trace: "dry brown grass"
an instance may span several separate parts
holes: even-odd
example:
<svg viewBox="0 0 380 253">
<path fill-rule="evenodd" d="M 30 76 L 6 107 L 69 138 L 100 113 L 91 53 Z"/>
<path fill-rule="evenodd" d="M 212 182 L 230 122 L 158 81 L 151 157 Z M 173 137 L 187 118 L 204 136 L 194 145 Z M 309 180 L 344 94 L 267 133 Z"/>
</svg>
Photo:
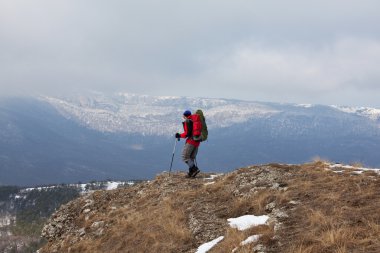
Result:
<svg viewBox="0 0 380 253">
<path fill-rule="evenodd" d="M 280 192 L 276 190 L 269 189 L 265 190 L 262 190 L 253 195 L 246 197 L 240 198 L 236 198 L 232 200 L 231 209 L 229 213 L 230 217 L 235 217 L 246 214 L 253 214 L 257 215 L 266 214 L 266 206 L 270 203 L 274 202 L 278 205 L 284 205 L 290 201 L 287 192 Z"/>
<path fill-rule="evenodd" d="M 149 185 L 130 191 L 116 191 L 112 193 L 97 193 L 95 200 L 100 211 L 86 220 L 83 214 L 78 215 L 76 222 L 79 227 L 84 226 L 89 232 L 94 221 L 104 220 L 109 225 L 101 237 L 85 237 L 80 241 L 71 245 L 69 239 L 63 243 L 62 252 L 172 252 L 187 253 L 194 252 L 199 245 L 223 235 L 225 239 L 208 252 L 212 253 L 221 252 L 251 252 L 256 244 L 266 245 L 268 253 L 353 253 L 380 253 L 380 178 L 378 174 L 366 173 L 355 175 L 348 173 L 337 174 L 326 170 L 326 162 L 318 161 L 300 166 L 292 166 L 273 164 L 269 166 L 272 170 L 287 172 L 286 176 L 277 180 L 285 185 L 280 190 L 265 186 L 266 180 L 257 182 L 258 188 L 253 191 L 248 184 L 242 186 L 237 178 L 249 173 L 254 181 L 260 170 L 252 167 L 240 170 L 217 179 L 214 184 L 206 185 L 202 179 L 184 180 L 182 175 L 173 175 L 171 179 L 161 176 Z M 249 214 L 259 215 L 270 214 L 271 210 L 266 210 L 269 203 L 275 203 L 276 209 L 285 210 L 289 217 L 280 220 L 282 224 L 279 230 L 274 231 L 274 224 L 258 226 L 242 232 L 228 227 L 226 219 Z M 257 242 L 244 246 L 240 243 L 251 235 L 262 235 Z M 118 209 L 110 212 L 110 202 L 119 199 L 117 203 Z M 190 227 L 191 216 L 196 220 L 195 229 Z M 240 192 L 234 195 L 237 188 Z"/>
<path fill-rule="evenodd" d="M 379 177 L 375 180 L 364 175 L 356 176 L 345 174 L 340 175 L 320 170 L 315 170 L 309 171 L 311 166 L 305 166 L 302 170 L 298 171 L 293 180 L 289 194 L 300 201 L 302 205 L 292 212 L 290 218 L 286 223 L 282 232 L 288 243 L 284 239 L 284 247 L 281 249 L 285 252 L 355 252 L 380 252 L 380 233 L 379 229 L 380 223 L 380 198 Z M 285 229 L 292 229 L 290 235 L 287 235 Z M 305 173 L 307 176 L 297 177 Z"/>
<path fill-rule="evenodd" d="M 189 230 L 186 226 L 186 217 L 183 210 L 176 208 L 173 201 L 166 199 L 156 206 L 146 206 L 146 210 L 139 210 L 139 212 L 131 212 L 127 209 L 114 219 L 118 222 L 108 231 L 106 235 L 99 240 L 83 240 L 74 247 L 70 248 L 72 252 L 136 252 L 136 248 L 140 250 L 137 252 L 177 252 L 178 243 L 185 248 L 191 247 L 192 236 Z"/>
</svg>

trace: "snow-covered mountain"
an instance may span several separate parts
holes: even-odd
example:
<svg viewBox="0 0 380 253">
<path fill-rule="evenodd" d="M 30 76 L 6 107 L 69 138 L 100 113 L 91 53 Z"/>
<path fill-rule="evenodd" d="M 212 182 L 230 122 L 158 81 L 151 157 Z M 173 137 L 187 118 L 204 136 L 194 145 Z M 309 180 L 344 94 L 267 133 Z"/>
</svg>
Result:
<svg viewBox="0 0 380 253">
<path fill-rule="evenodd" d="M 42 100 L 49 103 L 68 119 L 73 119 L 82 125 L 103 132 L 116 132 L 137 133 L 145 135 L 170 135 L 178 130 L 181 120 L 181 115 L 185 109 L 190 109 L 194 111 L 199 108 L 205 110 L 207 117 L 208 128 L 212 129 L 231 126 L 231 125 L 248 121 L 249 119 L 267 117 L 274 114 L 279 113 L 279 111 L 263 103 L 227 100 L 223 99 L 192 98 L 184 97 L 163 97 L 131 94 L 127 93 L 120 93 L 109 96 L 103 94 L 95 93 L 91 96 L 81 96 L 66 98 L 40 97 Z"/>
<path fill-rule="evenodd" d="M 209 129 L 209 140 L 202 144 L 198 158 L 199 165 L 202 169 L 215 172 L 256 163 L 280 162 L 285 163 L 301 163 L 309 161 L 317 156 L 346 164 L 359 162 L 367 166 L 380 167 L 380 158 L 377 153 L 380 148 L 380 130 L 379 109 L 301 104 L 288 104 L 244 101 L 223 99 L 177 97 L 159 97 L 121 93 L 109 95 L 98 93 L 66 97 L 48 97 L 8 99 L 0 100 L 0 184 L 34 185 L 110 179 L 121 180 L 150 178 L 159 172 L 167 169 L 173 148 L 175 132 L 180 131 L 183 111 L 187 109 L 194 111 L 199 108 L 204 111 Z M 186 169 L 176 152 L 173 168 Z"/>
<path fill-rule="evenodd" d="M 355 107 L 341 106 L 337 106 L 333 105 L 332 107 L 347 113 L 355 114 L 356 115 L 365 117 L 370 119 L 374 121 L 376 121 L 380 123 L 380 109 L 373 108 L 367 107 Z"/>
<path fill-rule="evenodd" d="M 145 135 L 170 135 L 178 130 L 178 126 L 180 125 L 182 112 L 186 109 L 190 109 L 194 111 L 199 108 L 204 110 L 209 128 L 213 129 L 229 127 L 235 124 L 239 124 L 248 122 L 254 119 L 262 119 L 271 117 L 275 117 L 283 113 L 290 111 L 301 114 L 315 114 L 315 106 L 308 104 L 279 104 L 256 102 L 220 99 L 178 97 L 166 97 L 140 95 L 125 93 L 120 93 L 108 96 L 100 93 L 94 93 L 89 96 L 79 96 L 67 98 L 41 97 L 42 100 L 47 102 L 56 108 L 66 118 L 74 120 L 82 125 L 98 131 L 117 133 L 115 132 L 137 133 Z M 361 107 L 330 106 L 332 108 L 342 112 L 357 115 L 377 122 L 380 118 L 380 109 Z"/>
</svg>

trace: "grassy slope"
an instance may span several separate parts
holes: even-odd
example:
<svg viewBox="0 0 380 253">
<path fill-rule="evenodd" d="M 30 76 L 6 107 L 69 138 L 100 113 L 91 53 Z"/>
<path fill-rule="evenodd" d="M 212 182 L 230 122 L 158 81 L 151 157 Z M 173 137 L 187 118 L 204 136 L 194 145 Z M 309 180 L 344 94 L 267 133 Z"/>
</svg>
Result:
<svg viewBox="0 0 380 253">
<path fill-rule="evenodd" d="M 298 166 L 292 166 L 275 164 L 243 168 L 216 178 L 212 184 L 205 184 L 211 181 L 204 178 L 185 179 L 183 173 L 175 173 L 170 177 L 166 174 L 159 175 L 155 180 L 126 189 L 120 189 L 108 192 L 99 191 L 90 196 L 80 198 L 63 207 L 52 219 L 59 223 L 60 216 L 64 216 L 64 228 L 49 237 L 50 241 L 40 252 L 79 252 L 194 252 L 199 245 L 224 235 L 225 239 L 209 252 L 230 252 L 237 247 L 236 252 L 252 252 L 252 248 L 259 245 L 268 252 L 380 252 L 380 182 L 378 174 L 367 172 L 360 175 L 354 175 L 349 171 L 339 174 L 326 170 L 327 164 L 320 162 Z M 227 219 L 246 214 L 262 215 L 267 213 L 271 218 L 268 225 L 255 227 L 246 231 L 238 231 L 228 226 Z M 258 242 L 244 246 L 239 244 L 248 237 L 255 234 L 262 234 Z"/>
</svg>

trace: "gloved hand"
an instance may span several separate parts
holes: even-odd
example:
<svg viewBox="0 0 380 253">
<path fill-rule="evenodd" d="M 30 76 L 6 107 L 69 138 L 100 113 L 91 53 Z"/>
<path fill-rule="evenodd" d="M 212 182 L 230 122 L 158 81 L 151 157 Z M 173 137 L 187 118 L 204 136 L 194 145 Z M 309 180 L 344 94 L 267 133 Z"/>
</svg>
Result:
<svg viewBox="0 0 380 253">
<path fill-rule="evenodd" d="M 178 133 L 176 133 L 175 136 L 175 138 L 179 139 L 180 138 L 180 134 Z"/>
</svg>

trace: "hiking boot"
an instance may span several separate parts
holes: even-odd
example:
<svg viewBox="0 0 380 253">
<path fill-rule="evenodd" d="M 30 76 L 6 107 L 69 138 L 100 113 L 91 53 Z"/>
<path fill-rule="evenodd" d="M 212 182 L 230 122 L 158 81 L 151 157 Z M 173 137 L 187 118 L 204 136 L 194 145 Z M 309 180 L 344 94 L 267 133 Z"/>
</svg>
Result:
<svg viewBox="0 0 380 253">
<path fill-rule="evenodd" d="M 194 167 L 189 168 L 189 172 L 187 173 L 187 177 L 192 177 L 195 172 L 196 172 L 198 168 L 196 166 L 192 166 Z"/>
<path fill-rule="evenodd" d="M 195 167 L 195 169 L 192 174 L 191 177 L 193 178 L 197 177 L 196 176 L 200 171 L 201 170 L 197 167 Z"/>
</svg>

